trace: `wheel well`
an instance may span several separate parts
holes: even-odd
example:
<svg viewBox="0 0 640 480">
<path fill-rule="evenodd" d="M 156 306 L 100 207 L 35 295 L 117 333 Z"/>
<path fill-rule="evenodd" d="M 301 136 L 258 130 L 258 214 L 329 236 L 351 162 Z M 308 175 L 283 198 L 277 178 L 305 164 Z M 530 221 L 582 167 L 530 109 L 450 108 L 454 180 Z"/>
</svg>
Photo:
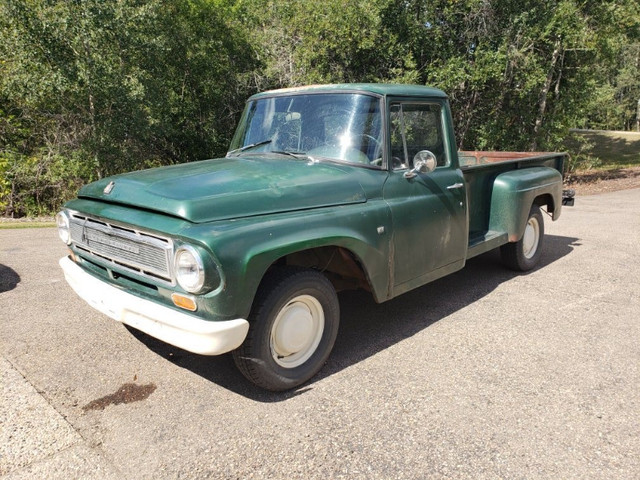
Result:
<svg viewBox="0 0 640 480">
<path fill-rule="evenodd" d="M 365 271 L 356 255 L 349 250 L 338 246 L 326 246 L 313 248 L 292 253 L 280 258 L 271 265 L 270 269 L 277 266 L 297 266 L 314 269 L 324 273 L 331 282 L 337 291 L 353 289 L 363 289 L 368 291 L 372 291 Z"/>
<path fill-rule="evenodd" d="M 545 194 L 537 197 L 536 198 L 533 203 L 539 207 L 546 206 L 547 212 L 553 214 L 555 210 L 555 205 L 553 197 L 551 194 Z"/>
</svg>

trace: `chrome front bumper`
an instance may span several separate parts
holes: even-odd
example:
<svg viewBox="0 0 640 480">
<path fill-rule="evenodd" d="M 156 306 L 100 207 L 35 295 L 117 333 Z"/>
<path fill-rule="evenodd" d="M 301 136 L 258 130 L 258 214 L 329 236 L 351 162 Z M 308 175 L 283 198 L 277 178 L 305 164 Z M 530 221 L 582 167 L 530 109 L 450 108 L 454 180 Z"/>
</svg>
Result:
<svg viewBox="0 0 640 480">
<path fill-rule="evenodd" d="M 111 318 L 144 332 L 167 343 L 191 352 L 204 355 L 216 355 L 228 352 L 240 346 L 247 335 L 249 325 L 246 319 L 238 319 L 222 321 L 208 321 L 187 313 L 181 312 L 131 294 L 102 281 L 86 272 L 66 256 L 58 261 L 68 283 L 78 295 L 93 307 Z"/>
</svg>

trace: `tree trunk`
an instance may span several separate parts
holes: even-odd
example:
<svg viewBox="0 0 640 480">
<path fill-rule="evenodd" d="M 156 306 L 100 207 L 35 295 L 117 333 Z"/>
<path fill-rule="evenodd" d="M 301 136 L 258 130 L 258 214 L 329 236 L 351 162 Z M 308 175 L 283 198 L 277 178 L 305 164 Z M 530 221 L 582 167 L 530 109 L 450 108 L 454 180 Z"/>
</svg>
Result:
<svg viewBox="0 0 640 480">
<path fill-rule="evenodd" d="M 464 148 L 464 141 L 467 133 L 470 127 L 473 114 L 473 110 L 477 103 L 479 96 L 478 91 L 475 89 L 471 97 L 468 101 L 464 109 L 464 123 L 459 126 L 458 133 L 459 138 L 458 143 L 458 149 L 461 150 Z"/>
<path fill-rule="evenodd" d="M 561 54 L 561 42 L 559 38 L 555 41 L 554 50 L 552 54 L 550 67 L 544 84 L 540 94 L 538 103 L 539 109 L 534 128 L 534 136 L 531 149 L 532 151 L 536 151 L 538 147 L 538 134 L 543 123 L 547 105 L 547 99 L 553 80 L 554 73 L 557 62 Z"/>
</svg>

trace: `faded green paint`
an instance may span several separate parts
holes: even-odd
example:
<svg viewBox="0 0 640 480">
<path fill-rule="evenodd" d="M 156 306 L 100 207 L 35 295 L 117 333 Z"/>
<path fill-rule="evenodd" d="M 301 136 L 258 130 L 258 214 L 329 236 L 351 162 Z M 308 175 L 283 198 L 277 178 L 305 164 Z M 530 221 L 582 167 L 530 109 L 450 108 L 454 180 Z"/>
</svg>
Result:
<svg viewBox="0 0 640 480">
<path fill-rule="evenodd" d="M 361 266 L 376 301 L 381 302 L 464 267 L 467 257 L 521 237 L 530 206 L 545 199 L 557 220 L 560 213 L 562 153 L 483 165 L 460 167 L 446 94 L 438 90 L 417 86 L 355 84 L 283 90 L 255 95 L 252 100 L 288 95 L 359 92 L 380 98 L 382 121 L 383 160 L 378 166 L 334 161 L 314 161 L 301 154 L 297 157 L 267 152 L 244 153 L 239 156 L 142 171 L 104 179 L 82 188 L 78 198 L 65 205 L 68 209 L 171 238 L 176 248 L 182 244 L 194 245 L 203 252 L 211 291 L 196 297 L 197 315 L 213 321 L 247 317 L 261 280 L 271 265 L 289 254 L 320 247 L 335 246 L 349 251 Z M 397 101 L 437 103 L 443 107 L 444 148 L 449 160 L 447 165 L 408 180 L 404 175 L 408 169 L 391 169 L 388 106 Z M 83 261 L 80 266 L 106 282 L 173 308 L 170 293 L 180 290 L 115 266 L 99 258 L 90 258 L 93 263 L 104 266 L 105 270 Z M 116 184 L 109 194 L 104 188 L 112 181 Z M 85 254 L 71 246 L 79 258 Z M 461 188 L 448 188 L 461 183 Z"/>
<path fill-rule="evenodd" d="M 201 223 L 310 208 L 365 202 L 366 196 L 357 179 L 336 165 L 307 162 L 303 160 L 293 161 L 289 158 L 273 155 L 247 158 L 223 158 L 141 171 L 104 179 L 84 187 L 79 193 L 79 198 L 89 198 L 145 208 L 182 218 L 194 223 Z M 116 183 L 110 194 L 104 194 L 104 188 L 112 181 Z"/>
<path fill-rule="evenodd" d="M 523 236 L 528 214 L 536 198 L 549 196 L 553 203 L 551 209 L 554 213 L 554 219 L 559 217 L 561 207 L 562 183 L 562 176 L 557 170 L 547 167 L 531 167 L 525 169 L 506 172 L 499 175 L 495 179 L 491 201 L 490 219 L 489 230 L 499 232 L 507 232 L 509 241 L 517 241 Z"/>
<path fill-rule="evenodd" d="M 534 155 L 529 158 L 519 158 L 500 162 L 461 167 L 465 175 L 469 191 L 470 237 L 481 235 L 490 230 L 496 229 L 489 225 L 491 212 L 494 211 L 493 224 L 498 225 L 501 208 L 506 209 L 510 208 L 510 203 L 491 205 L 487 202 L 494 194 L 494 184 L 497 177 L 507 171 L 513 171 L 514 179 L 522 175 L 528 178 L 527 173 L 523 174 L 520 170 L 538 166 L 544 166 L 555 170 L 559 173 L 563 171 L 563 167 L 566 154 L 549 154 L 545 155 Z M 553 196 L 557 210 L 554 217 L 554 221 L 560 213 L 562 189 L 561 182 L 553 188 Z"/>
</svg>

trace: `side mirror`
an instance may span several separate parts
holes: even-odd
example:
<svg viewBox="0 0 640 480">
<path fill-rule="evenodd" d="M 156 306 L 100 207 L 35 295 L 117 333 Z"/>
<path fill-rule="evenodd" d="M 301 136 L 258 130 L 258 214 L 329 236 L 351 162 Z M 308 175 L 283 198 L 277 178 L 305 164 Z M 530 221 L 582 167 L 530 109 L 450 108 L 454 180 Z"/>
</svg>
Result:
<svg viewBox="0 0 640 480">
<path fill-rule="evenodd" d="M 414 167 L 412 170 L 405 172 L 404 177 L 407 178 L 414 178 L 419 173 L 430 173 L 434 171 L 437 165 L 437 160 L 435 156 L 431 151 L 427 150 L 422 150 L 417 152 L 413 159 L 413 163 Z"/>
</svg>

